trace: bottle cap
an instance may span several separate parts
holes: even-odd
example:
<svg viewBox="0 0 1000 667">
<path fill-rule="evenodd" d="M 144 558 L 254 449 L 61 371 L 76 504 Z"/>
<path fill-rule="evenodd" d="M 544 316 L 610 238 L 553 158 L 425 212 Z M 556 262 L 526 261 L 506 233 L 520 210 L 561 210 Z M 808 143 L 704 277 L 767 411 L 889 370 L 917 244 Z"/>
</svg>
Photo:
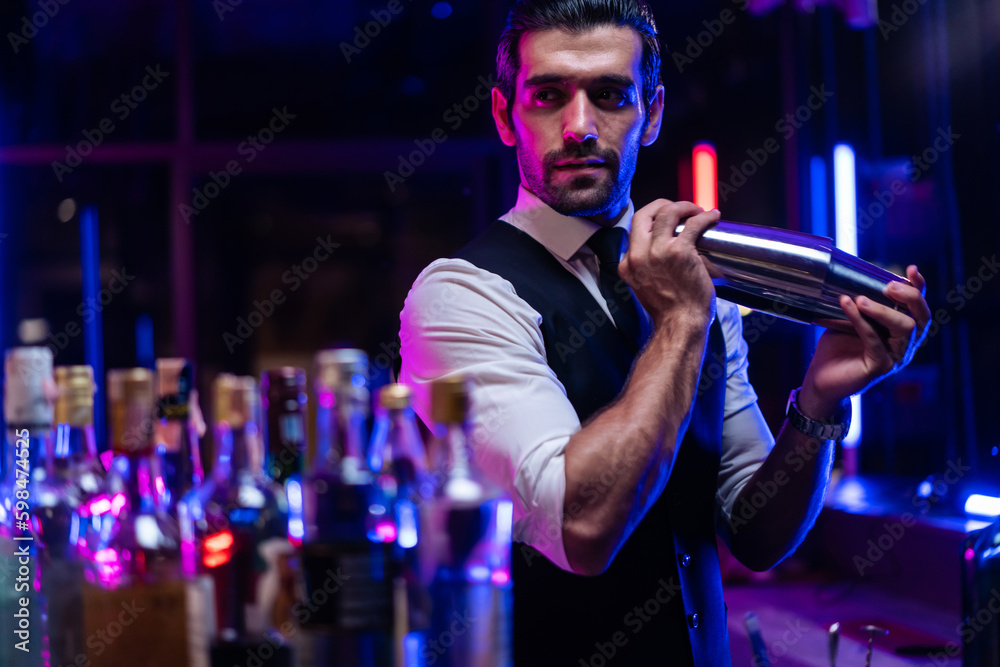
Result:
<svg viewBox="0 0 1000 667">
<path fill-rule="evenodd" d="M 261 375 L 261 384 L 262 392 L 271 399 L 280 395 L 304 393 L 306 388 L 305 369 L 298 367 L 284 366 L 278 368 L 265 370 Z"/>
<path fill-rule="evenodd" d="M 215 418 L 217 422 L 226 421 L 231 427 L 241 427 L 249 421 L 256 421 L 260 403 L 260 398 L 255 378 L 248 376 L 237 376 L 227 373 L 223 373 L 216 377 L 214 384 Z"/>
<path fill-rule="evenodd" d="M 94 398 L 97 389 L 94 380 L 92 367 L 88 365 L 74 365 L 70 366 L 56 366 L 55 371 L 55 379 L 58 390 L 58 396 L 55 406 L 55 423 L 66 424 L 73 426 L 85 426 L 93 424 Z"/>
<path fill-rule="evenodd" d="M 382 408 L 390 410 L 397 409 L 404 409 L 408 407 L 412 404 L 413 392 L 409 386 L 397 383 L 384 386 L 379 393 L 379 404 Z"/>
<path fill-rule="evenodd" d="M 7 426 L 44 427 L 50 428 L 53 422 L 56 391 L 53 375 L 53 354 L 49 347 L 16 347 L 8 349 L 5 356 L 4 371 L 4 414 Z"/>
<path fill-rule="evenodd" d="M 317 388 L 336 390 L 343 388 L 354 387 L 359 388 L 364 387 L 367 381 L 368 359 L 367 355 L 363 350 L 348 348 L 325 350 L 318 352 L 315 357 Z"/>
<path fill-rule="evenodd" d="M 469 394 L 466 379 L 462 376 L 452 376 L 434 381 L 431 386 L 432 418 L 434 422 L 446 424 L 453 424 L 465 422 L 469 406 Z"/>
<path fill-rule="evenodd" d="M 107 376 L 107 393 L 111 428 L 110 432 L 112 448 L 115 454 L 145 454 L 154 447 L 152 436 L 158 421 L 155 416 L 154 385 L 153 372 L 145 368 L 131 368 L 110 370 Z"/>
</svg>

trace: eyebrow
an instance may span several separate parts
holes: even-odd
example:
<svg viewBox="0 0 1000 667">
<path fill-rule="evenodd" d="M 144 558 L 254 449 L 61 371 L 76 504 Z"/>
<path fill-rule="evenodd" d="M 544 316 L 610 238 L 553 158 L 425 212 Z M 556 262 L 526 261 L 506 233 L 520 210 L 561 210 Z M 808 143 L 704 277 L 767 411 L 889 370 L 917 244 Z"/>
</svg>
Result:
<svg viewBox="0 0 1000 667">
<path fill-rule="evenodd" d="M 561 75 L 548 73 L 543 73 L 531 77 L 525 80 L 524 84 L 525 88 L 536 87 L 556 83 L 562 83 L 566 81 L 567 77 Z M 605 74 L 594 79 L 594 82 L 600 84 L 611 84 L 620 86 L 624 88 L 635 88 L 636 84 L 631 77 L 617 74 Z"/>
</svg>

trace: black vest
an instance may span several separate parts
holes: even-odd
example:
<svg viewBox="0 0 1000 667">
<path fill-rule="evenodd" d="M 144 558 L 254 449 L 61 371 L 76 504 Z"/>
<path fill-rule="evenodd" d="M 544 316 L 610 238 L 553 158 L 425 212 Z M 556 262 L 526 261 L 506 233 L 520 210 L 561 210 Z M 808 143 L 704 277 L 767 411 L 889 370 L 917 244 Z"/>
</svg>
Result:
<svg viewBox="0 0 1000 667">
<path fill-rule="evenodd" d="M 725 387 L 725 341 L 717 321 L 712 325 L 695 404 L 668 485 L 603 574 L 589 578 L 561 570 L 530 546 L 515 542 L 513 549 L 514 603 L 514 651 L 516 667 L 613 664 L 724 667 L 731 665 L 714 525 Z M 619 395 L 635 359 L 627 344 L 587 289 L 538 242 L 509 224 L 498 221 L 454 256 L 510 281 L 518 295 L 540 314 L 547 361 L 564 387 L 582 423 Z M 613 470 L 586 487 L 585 497 L 598 496 L 602 485 L 615 483 Z"/>
</svg>

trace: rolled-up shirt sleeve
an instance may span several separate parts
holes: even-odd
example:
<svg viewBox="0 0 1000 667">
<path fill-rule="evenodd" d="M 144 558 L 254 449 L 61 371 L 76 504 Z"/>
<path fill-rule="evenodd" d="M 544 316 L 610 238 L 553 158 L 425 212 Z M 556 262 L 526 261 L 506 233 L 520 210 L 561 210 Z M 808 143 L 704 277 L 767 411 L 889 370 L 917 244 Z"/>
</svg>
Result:
<svg viewBox="0 0 1000 667">
<path fill-rule="evenodd" d="M 774 438 L 757 405 L 757 396 L 749 381 L 748 372 L 748 346 L 743 336 L 742 318 L 736 305 L 726 301 L 718 300 L 717 311 L 725 339 L 727 352 L 727 380 L 725 410 L 722 435 L 722 447 L 716 501 L 718 512 L 718 531 L 726 543 L 730 544 L 732 517 L 739 494 L 774 446 Z"/>
<path fill-rule="evenodd" d="M 401 381 L 414 389 L 416 413 L 430 425 L 430 388 L 432 381 L 460 373 L 471 380 L 471 412 L 473 428 L 473 455 L 480 469 L 511 496 L 514 506 L 514 540 L 532 545 L 560 568 L 571 571 L 561 538 L 565 491 L 565 446 L 581 425 L 563 386 L 547 364 L 539 313 L 517 296 L 510 282 L 460 259 L 436 260 L 421 273 L 412 287 L 401 312 Z"/>
</svg>

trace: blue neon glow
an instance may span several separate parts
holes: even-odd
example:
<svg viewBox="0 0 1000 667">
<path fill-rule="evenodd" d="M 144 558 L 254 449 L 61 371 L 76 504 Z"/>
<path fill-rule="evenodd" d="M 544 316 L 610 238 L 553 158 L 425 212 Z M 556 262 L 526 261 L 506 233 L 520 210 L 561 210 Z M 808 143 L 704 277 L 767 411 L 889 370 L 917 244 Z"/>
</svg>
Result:
<svg viewBox="0 0 1000 667">
<path fill-rule="evenodd" d="M 102 315 L 100 309 L 92 306 L 101 302 L 99 239 L 99 226 L 96 206 L 90 205 L 83 208 L 80 215 L 81 261 L 83 293 L 83 304 L 90 304 L 95 315 L 89 319 L 84 318 L 82 322 L 84 341 L 85 364 L 92 366 L 96 388 L 94 405 L 103 405 L 104 376 Z M 93 410 L 95 438 L 98 443 L 105 443 L 104 418 L 104 410 Z"/>
<path fill-rule="evenodd" d="M 845 144 L 838 144 L 834 150 L 835 207 L 836 225 L 836 246 L 849 254 L 857 256 L 857 220 L 856 167 L 855 154 L 853 148 Z"/>
<path fill-rule="evenodd" d="M 435 3 L 431 10 L 432 16 L 438 19 L 444 19 L 449 17 L 452 13 L 453 9 L 450 3 L 444 1 Z"/>
<path fill-rule="evenodd" d="M 822 156 L 813 156 L 810 162 L 811 212 L 811 233 L 820 236 L 829 236 L 827 184 L 827 175 L 826 164 Z"/>
<path fill-rule="evenodd" d="M 135 327 L 135 335 L 137 366 L 147 368 L 155 368 L 155 363 L 153 329 L 153 322 L 151 316 L 146 313 L 142 313 L 136 318 Z"/>
<path fill-rule="evenodd" d="M 980 516 L 995 517 L 1000 516 L 1000 498 L 978 494 L 971 494 L 966 500 L 964 508 L 966 513 Z"/>
<path fill-rule="evenodd" d="M 933 490 L 933 485 L 929 480 L 925 480 L 918 485 L 917 495 L 922 498 L 928 498 L 932 494 Z"/>
<path fill-rule="evenodd" d="M 835 190 L 835 239 L 836 247 L 856 257 L 858 251 L 857 236 L 857 206 L 855 153 L 852 147 L 846 144 L 838 144 L 834 149 L 833 159 Z M 849 448 L 858 446 L 862 436 L 862 409 L 860 395 L 855 395 L 851 397 L 852 409 L 852 421 L 849 431 L 842 444 L 845 447 Z"/>
</svg>

